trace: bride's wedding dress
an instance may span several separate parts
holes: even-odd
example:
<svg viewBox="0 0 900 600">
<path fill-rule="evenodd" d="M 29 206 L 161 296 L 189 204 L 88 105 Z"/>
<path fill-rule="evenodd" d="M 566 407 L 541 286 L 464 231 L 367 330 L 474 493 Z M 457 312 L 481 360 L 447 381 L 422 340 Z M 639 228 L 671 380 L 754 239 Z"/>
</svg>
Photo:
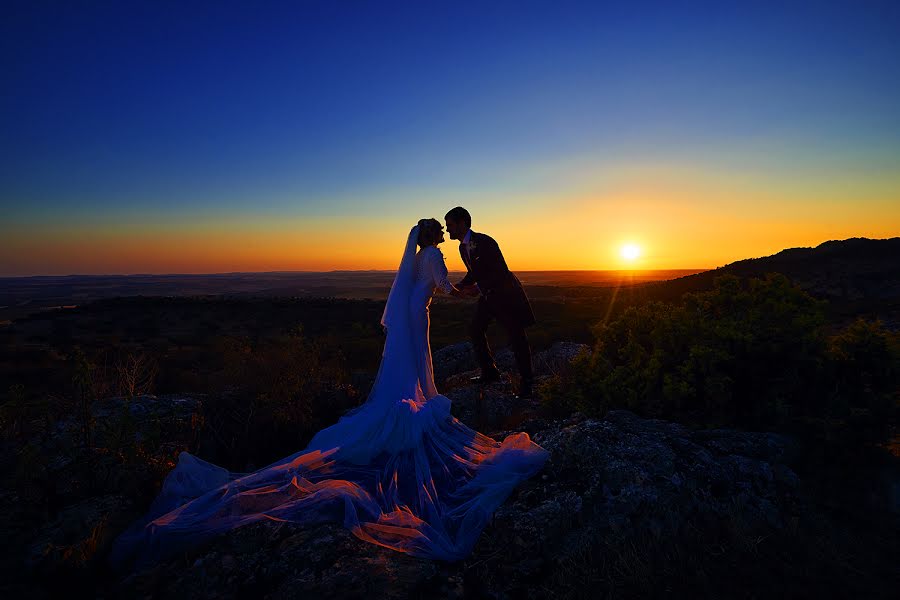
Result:
<svg viewBox="0 0 900 600">
<path fill-rule="evenodd" d="M 113 565 L 142 567 L 166 558 L 228 530 L 260 520 L 306 523 L 338 521 L 363 540 L 417 556 L 454 561 L 467 556 L 495 509 L 506 499 L 516 485 L 540 470 L 549 454 L 525 433 L 514 434 L 499 442 L 466 426 L 450 414 L 450 400 L 435 389 L 429 338 L 429 308 L 435 288 L 450 289 L 443 257 L 435 245 L 416 252 L 418 225 L 411 232 L 381 320 L 387 332 L 381 365 L 367 401 L 344 415 L 337 423 L 318 432 L 304 450 L 249 474 L 232 473 L 183 451 L 146 516 L 116 539 L 111 558 Z"/>
</svg>

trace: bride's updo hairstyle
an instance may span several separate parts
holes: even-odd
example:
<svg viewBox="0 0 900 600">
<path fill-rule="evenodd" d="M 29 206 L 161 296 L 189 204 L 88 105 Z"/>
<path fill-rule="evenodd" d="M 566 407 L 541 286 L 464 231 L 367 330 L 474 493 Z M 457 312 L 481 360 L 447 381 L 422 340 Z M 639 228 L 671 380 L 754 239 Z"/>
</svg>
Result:
<svg viewBox="0 0 900 600">
<path fill-rule="evenodd" d="M 440 239 L 442 226 L 436 219 L 432 218 L 428 219 L 422 219 L 418 221 L 419 231 L 417 242 L 420 248 L 424 248 L 428 246 L 435 245 Z"/>
</svg>

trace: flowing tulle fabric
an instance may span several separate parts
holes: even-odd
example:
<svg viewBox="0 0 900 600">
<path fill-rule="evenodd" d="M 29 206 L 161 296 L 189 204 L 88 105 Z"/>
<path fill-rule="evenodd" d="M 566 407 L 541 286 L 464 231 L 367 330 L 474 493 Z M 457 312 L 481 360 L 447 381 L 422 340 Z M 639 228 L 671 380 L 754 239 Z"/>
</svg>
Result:
<svg viewBox="0 0 900 600">
<path fill-rule="evenodd" d="M 416 325 L 427 300 L 417 290 L 411 268 L 418 228 L 412 229 L 382 318 L 388 334 L 378 375 L 366 402 L 343 416 L 337 423 L 318 432 L 305 449 L 250 474 L 235 474 L 183 451 L 175 468 L 166 478 L 161 491 L 146 515 L 116 539 L 111 558 L 114 566 L 142 568 L 196 546 L 225 531 L 263 520 L 298 523 L 339 522 L 362 540 L 421 557 L 453 561 L 467 556 L 493 513 L 519 483 L 541 469 L 548 454 L 525 433 L 512 434 L 500 442 L 471 429 L 450 414 L 451 401 L 440 393 L 426 399 L 423 388 L 434 388 L 433 381 L 424 386 L 420 380 L 421 327 Z"/>
</svg>

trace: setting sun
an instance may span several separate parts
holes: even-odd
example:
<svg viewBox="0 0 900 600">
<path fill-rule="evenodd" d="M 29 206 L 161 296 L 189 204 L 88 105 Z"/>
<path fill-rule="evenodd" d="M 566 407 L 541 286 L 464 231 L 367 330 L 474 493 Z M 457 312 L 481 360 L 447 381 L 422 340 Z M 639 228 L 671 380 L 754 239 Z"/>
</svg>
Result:
<svg viewBox="0 0 900 600">
<path fill-rule="evenodd" d="M 632 261 L 639 257 L 640 253 L 640 248 L 635 244 L 626 244 L 621 247 L 620 252 L 621 256 L 626 260 Z"/>
</svg>

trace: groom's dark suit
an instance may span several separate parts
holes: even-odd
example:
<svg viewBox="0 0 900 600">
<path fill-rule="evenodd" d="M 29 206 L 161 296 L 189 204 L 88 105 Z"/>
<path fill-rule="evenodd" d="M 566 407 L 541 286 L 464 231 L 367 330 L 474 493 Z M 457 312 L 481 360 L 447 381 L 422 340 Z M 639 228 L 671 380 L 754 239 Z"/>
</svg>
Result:
<svg viewBox="0 0 900 600">
<path fill-rule="evenodd" d="M 515 355 L 519 372 L 524 382 L 531 383 L 533 376 L 530 346 L 524 328 L 536 322 L 530 304 L 519 279 L 509 270 L 496 241 L 488 235 L 471 231 L 470 237 L 471 251 L 467 250 L 466 243 L 460 243 L 460 254 L 468 272 L 457 286 L 461 287 L 477 283 L 481 293 L 470 329 L 470 333 L 475 352 L 483 377 L 490 377 L 499 373 L 491 354 L 486 335 L 486 331 L 492 319 L 496 318 L 504 327 Z"/>
</svg>

